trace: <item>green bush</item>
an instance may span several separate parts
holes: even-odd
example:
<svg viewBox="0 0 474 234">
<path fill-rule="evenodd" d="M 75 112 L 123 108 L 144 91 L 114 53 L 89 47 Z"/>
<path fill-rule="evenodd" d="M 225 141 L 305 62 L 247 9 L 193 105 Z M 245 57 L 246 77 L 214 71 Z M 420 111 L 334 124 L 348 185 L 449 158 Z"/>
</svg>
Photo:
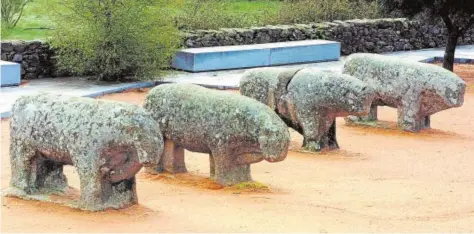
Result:
<svg viewBox="0 0 474 234">
<path fill-rule="evenodd" d="M 178 30 L 172 26 L 165 6 L 158 5 L 164 3 L 151 0 L 63 0 L 51 7 L 54 13 L 52 17 L 55 27 L 50 41 L 52 46 L 57 50 L 59 68 L 79 75 L 90 74 L 96 75 L 98 80 L 117 80 L 125 78 L 137 78 L 141 79 L 150 78 L 160 75 L 161 70 L 168 67 L 170 59 L 180 42 Z"/>
<path fill-rule="evenodd" d="M 340 20 L 371 18 L 375 18 L 379 16 L 379 11 L 377 1 L 372 2 L 364 0 L 302 0 L 298 1 L 292 0 L 288 0 L 283 5 L 278 13 L 278 16 L 274 19 L 273 23 L 287 24 L 298 23 L 306 23 L 327 21 Z"/>
</svg>

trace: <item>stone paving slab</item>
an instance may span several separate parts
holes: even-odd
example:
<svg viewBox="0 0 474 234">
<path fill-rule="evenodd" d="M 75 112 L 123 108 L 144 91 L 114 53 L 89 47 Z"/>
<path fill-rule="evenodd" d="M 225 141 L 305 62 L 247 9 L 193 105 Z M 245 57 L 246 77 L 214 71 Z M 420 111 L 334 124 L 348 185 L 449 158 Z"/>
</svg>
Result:
<svg viewBox="0 0 474 234">
<path fill-rule="evenodd" d="M 229 89 L 237 89 L 239 86 L 240 77 L 247 69 L 242 69 L 238 70 L 234 70 L 198 73 L 174 72 L 166 77 L 161 81 L 156 81 L 124 83 L 96 82 L 77 77 L 67 78 L 54 78 L 31 80 L 28 84 L 17 87 L 4 87 L 0 89 L 0 115 L 2 119 L 11 116 L 11 106 L 18 97 L 27 94 L 32 94 L 40 92 L 46 92 L 79 96 L 95 97 L 111 93 L 119 92 L 130 89 L 137 88 L 150 87 L 162 83 L 192 83 L 212 88 Z M 415 51 L 407 51 L 390 53 L 384 55 L 401 57 L 413 61 L 422 61 L 437 57 L 442 57 L 444 53 L 443 48 L 442 48 Z M 281 66 L 290 68 L 295 67 L 311 67 L 319 70 L 326 71 L 340 72 L 344 63 L 345 57 L 341 57 L 339 61 L 319 63 L 289 65 Z M 469 59 L 474 60 L 474 45 L 457 47 L 456 58 Z"/>
</svg>

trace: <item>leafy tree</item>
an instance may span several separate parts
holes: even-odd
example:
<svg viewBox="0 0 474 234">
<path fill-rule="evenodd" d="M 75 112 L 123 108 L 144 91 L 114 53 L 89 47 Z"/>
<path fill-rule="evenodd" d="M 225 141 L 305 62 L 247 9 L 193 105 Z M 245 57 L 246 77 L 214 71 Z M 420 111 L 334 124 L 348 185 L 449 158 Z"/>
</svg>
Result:
<svg viewBox="0 0 474 234">
<path fill-rule="evenodd" d="M 453 72 L 453 67 L 456 45 L 457 47 L 458 40 L 474 23 L 474 0 L 380 0 L 381 8 L 387 12 L 398 11 L 409 17 L 419 16 L 428 18 L 432 20 L 441 19 L 446 26 L 448 32 L 447 39 L 447 44 L 444 57 L 443 67 Z"/>
<path fill-rule="evenodd" d="M 68 71 L 78 74 L 90 74 L 97 75 L 98 80 L 117 80 L 128 77 L 141 78 L 152 78 L 158 75 L 165 68 L 169 67 L 169 61 L 180 41 L 179 31 L 173 26 L 165 6 L 165 2 L 157 0 L 62 0 L 54 5 L 53 18 L 55 26 L 51 39 L 51 44 L 57 51 L 59 68 Z"/>
</svg>

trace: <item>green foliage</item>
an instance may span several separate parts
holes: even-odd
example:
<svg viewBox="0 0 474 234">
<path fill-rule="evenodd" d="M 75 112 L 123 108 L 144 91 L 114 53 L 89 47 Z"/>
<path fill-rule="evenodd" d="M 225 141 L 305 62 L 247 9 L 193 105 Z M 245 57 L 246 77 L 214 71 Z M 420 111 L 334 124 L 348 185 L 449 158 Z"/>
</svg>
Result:
<svg viewBox="0 0 474 234">
<path fill-rule="evenodd" d="M 175 19 L 175 25 L 180 29 L 208 29 L 231 28 L 254 26 L 264 24 L 267 15 L 273 12 L 275 3 L 268 1 L 260 1 L 259 5 L 242 4 L 238 5 L 238 3 L 243 1 L 203 0 L 182 0 L 180 4 L 177 7 Z"/>
<path fill-rule="evenodd" d="M 1 3 L 1 22 L 2 34 L 6 34 L 10 32 L 17 24 L 21 18 L 23 14 L 23 11 L 25 7 L 31 0 L 2 0 Z"/>
<path fill-rule="evenodd" d="M 56 29 L 52 31 L 51 44 L 57 51 L 59 68 L 78 74 L 95 74 L 99 80 L 116 80 L 128 77 L 138 78 L 142 79 L 157 76 L 162 69 L 168 67 L 170 59 L 179 44 L 180 40 L 178 31 L 171 25 L 165 3 L 152 0 L 63 0 L 51 7 L 54 13 L 52 18 Z"/>
<path fill-rule="evenodd" d="M 369 18 L 376 18 L 380 16 L 377 3 L 363 0 L 301 0 L 299 1 L 286 1 L 280 10 L 275 20 L 275 23 L 283 23 L 287 24 L 296 23 L 306 23 L 327 21 Z"/>
</svg>

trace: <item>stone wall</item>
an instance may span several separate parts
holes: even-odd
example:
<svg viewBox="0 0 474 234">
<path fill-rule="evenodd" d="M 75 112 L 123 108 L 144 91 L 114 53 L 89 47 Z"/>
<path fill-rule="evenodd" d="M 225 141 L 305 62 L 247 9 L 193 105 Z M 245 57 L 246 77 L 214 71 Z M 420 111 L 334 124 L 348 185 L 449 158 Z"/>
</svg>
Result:
<svg viewBox="0 0 474 234">
<path fill-rule="evenodd" d="M 236 29 L 206 30 L 200 30 L 192 32 L 186 32 L 185 37 L 185 46 L 193 48 L 216 46 L 250 44 L 290 41 L 314 39 L 323 39 L 337 41 L 341 42 L 341 52 L 345 55 L 358 52 L 370 52 L 377 53 L 439 47 L 445 47 L 446 30 L 441 22 L 439 25 L 428 25 L 415 21 L 411 21 L 404 19 L 378 19 L 376 20 L 361 20 L 337 21 L 324 23 L 312 24 L 285 25 Z M 466 33 L 464 37 L 460 39 L 460 45 L 465 44 L 474 44 L 474 29 Z"/>
<path fill-rule="evenodd" d="M 437 25 L 427 25 L 420 22 L 403 19 L 378 19 L 376 20 L 361 20 L 337 21 L 325 23 L 311 24 L 283 25 L 234 29 L 206 30 L 189 31 L 183 32 L 183 46 L 191 48 L 233 45 L 239 45 L 301 40 L 316 39 L 324 39 L 338 41 L 342 44 L 341 51 L 343 55 L 359 52 L 369 52 L 378 53 L 439 47 L 445 47 L 446 30 L 441 22 Z M 54 53 L 47 44 L 38 41 L 26 42 L 1 42 L 1 56 L 2 60 L 22 62 L 22 78 L 31 79 L 55 76 L 54 61 Z M 474 44 L 474 28 L 465 34 L 459 41 L 460 45 L 467 44 Z"/>
<path fill-rule="evenodd" d="M 22 79 L 33 79 L 47 77 L 52 77 L 54 74 L 54 53 L 51 49 L 46 43 L 39 41 L 31 41 L 27 42 L 21 41 L 2 41 L 1 46 L 1 60 L 11 61 L 21 63 L 21 73 Z"/>
</svg>

